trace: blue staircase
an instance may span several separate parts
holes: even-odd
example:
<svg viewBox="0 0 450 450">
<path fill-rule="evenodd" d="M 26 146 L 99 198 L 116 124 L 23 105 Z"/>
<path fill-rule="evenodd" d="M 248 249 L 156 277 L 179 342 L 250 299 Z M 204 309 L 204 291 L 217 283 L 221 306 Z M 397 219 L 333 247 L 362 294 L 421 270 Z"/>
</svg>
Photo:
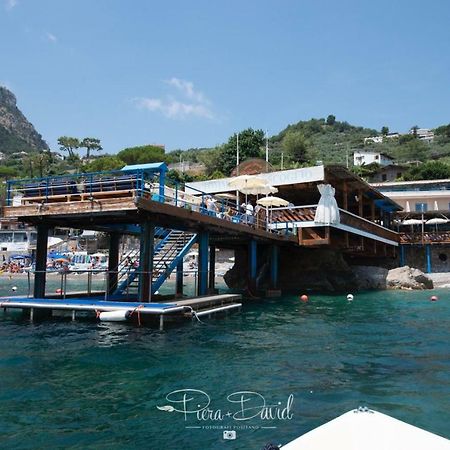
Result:
<svg viewBox="0 0 450 450">
<path fill-rule="evenodd" d="M 177 266 L 184 258 L 197 240 L 197 234 L 193 233 L 176 230 L 167 230 L 167 234 L 155 245 L 153 257 L 152 294 L 159 290 L 160 288 Z M 121 263 L 119 266 L 119 282 L 116 294 L 129 295 L 137 295 L 138 291 L 139 274 L 139 267 L 131 267 L 127 266 L 126 271 L 120 271 Z M 134 258 L 138 258 L 139 254 L 139 250 L 135 250 Z"/>
</svg>

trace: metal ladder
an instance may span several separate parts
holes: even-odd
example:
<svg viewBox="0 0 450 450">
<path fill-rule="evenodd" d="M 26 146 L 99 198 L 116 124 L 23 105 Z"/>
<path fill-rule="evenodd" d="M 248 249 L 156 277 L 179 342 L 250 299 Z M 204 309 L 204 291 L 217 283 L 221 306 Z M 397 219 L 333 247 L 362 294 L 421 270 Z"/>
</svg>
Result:
<svg viewBox="0 0 450 450">
<path fill-rule="evenodd" d="M 182 262 L 184 258 L 191 248 L 197 239 L 197 234 L 193 233 L 176 230 L 171 230 L 155 247 L 153 258 L 152 289 L 152 293 L 156 293 L 180 262 Z M 138 292 L 139 280 L 139 266 L 127 272 L 128 276 L 119 286 L 117 292 L 123 294 L 135 296 Z"/>
</svg>

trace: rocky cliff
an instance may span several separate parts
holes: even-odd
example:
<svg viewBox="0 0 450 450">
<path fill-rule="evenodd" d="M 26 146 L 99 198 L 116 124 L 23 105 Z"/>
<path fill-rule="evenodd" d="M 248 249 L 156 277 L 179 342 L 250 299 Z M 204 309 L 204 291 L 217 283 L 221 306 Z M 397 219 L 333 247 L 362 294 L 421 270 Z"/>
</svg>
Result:
<svg viewBox="0 0 450 450">
<path fill-rule="evenodd" d="M 26 118 L 22 113 L 17 106 L 17 101 L 15 95 L 10 91 L 4 87 L 0 87 L 0 152 L 6 154 L 22 151 L 31 151 L 48 150 L 48 146 L 40 134 L 36 131 L 34 127 Z"/>
</svg>

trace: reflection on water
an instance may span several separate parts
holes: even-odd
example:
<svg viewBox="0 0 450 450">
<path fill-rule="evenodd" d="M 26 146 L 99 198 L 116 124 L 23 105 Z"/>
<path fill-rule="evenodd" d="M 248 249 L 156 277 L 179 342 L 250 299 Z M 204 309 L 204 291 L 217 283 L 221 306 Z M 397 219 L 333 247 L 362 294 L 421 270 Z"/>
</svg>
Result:
<svg viewBox="0 0 450 450">
<path fill-rule="evenodd" d="M 238 439 L 227 448 L 240 449 L 260 448 L 269 441 L 285 442 L 352 408 L 364 404 L 426 429 L 449 437 L 450 401 L 449 391 L 450 355 L 448 339 L 450 305 L 447 292 L 441 291 L 439 302 L 429 302 L 427 292 L 383 292 L 357 295 L 351 304 L 342 296 L 313 296 L 305 305 L 294 296 L 245 304 L 241 314 L 186 324 L 160 332 L 156 329 L 120 324 L 51 321 L 33 324 L 0 314 L 0 431 L 11 447 L 30 448 L 42 447 L 105 448 L 148 448 L 149 444 L 168 449 L 188 448 L 209 449 L 225 449 L 221 431 L 188 429 L 182 416 L 158 410 L 156 405 L 165 405 L 166 395 L 173 390 L 189 388 L 203 390 L 211 396 L 212 408 L 227 407 L 227 395 L 240 390 L 260 392 L 269 401 L 285 401 L 290 394 L 294 395 L 293 420 L 274 422 L 275 429 L 238 430 Z M 251 425 L 260 426 L 262 422 L 255 420 Z M 226 427 L 234 424 L 225 420 Z"/>
</svg>

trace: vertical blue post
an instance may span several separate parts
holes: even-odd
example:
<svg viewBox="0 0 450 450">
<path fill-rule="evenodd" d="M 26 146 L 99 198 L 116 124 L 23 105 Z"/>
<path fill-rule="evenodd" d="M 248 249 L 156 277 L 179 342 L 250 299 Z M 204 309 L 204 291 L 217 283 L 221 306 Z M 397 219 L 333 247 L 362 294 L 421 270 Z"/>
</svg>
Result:
<svg viewBox="0 0 450 450">
<path fill-rule="evenodd" d="M 400 265 L 401 267 L 405 265 L 405 246 L 400 244 Z"/>
<path fill-rule="evenodd" d="M 198 295 L 207 295 L 208 279 L 208 258 L 209 236 L 209 232 L 200 232 L 198 241 L 199 245 L 199 251 L 198 274 Z"/>
<path fill-rule="evenodd" d="M 176 296 L 178 297 L 182 297 L 183 295 L 183 260 L 181 260 L 178 264 L 176 268 Z"/>
<path fill-rule="evenodd" d="M 153 271 L 153 254 L 154 232 L 154 225 L 146 220 L 141 225 L 140 248 L 139 269 L 139 302 L 150 302 L 151 300 L 152 279 Z"/>
<path fill-rule="evenodd" d="M 178 206 L 178 182 L 176 182 L 175 185 L 175 206 Z"/>
<path fill-rule="evenodd" d="M 36 254 L 35 265 L 34 297 L 35 298 L 45 298 L 46 274 L 47 255 L 48 239 L 48 226 L 45 224 L 38 224 L 36 228 L 37 230 Z"/>
<path fill-rule="evenodd" d="M 426 269 L 427 273 L 431 273 L 432 272 L 431 261 L 431 246 L 430 244 L 426 244 Z"/>
<path fill-rule="evenodd" d="M 270 277 L 271 275 L 270 282 L 271 288 L 275 289 L 278 285 L 279 260 L 279 249 L 277 245 L 272 245 L 271 252 L 271 258 Z"/>
<path fill-rule="evenodd" d="M 256 286 L 257 268 L 257 244 L 256 240 L 252 239 L 251 239 L 249 243 L 249 276 L 252 286 Z"/>
<path fill-rule="evenodd" d="M 160 202 L 164 203 L 165 187 L 165 181 L 166 169 L 167 168 L 164 167 L 160 168 L 159 187 L 159 192 Z"/>
</svg>

